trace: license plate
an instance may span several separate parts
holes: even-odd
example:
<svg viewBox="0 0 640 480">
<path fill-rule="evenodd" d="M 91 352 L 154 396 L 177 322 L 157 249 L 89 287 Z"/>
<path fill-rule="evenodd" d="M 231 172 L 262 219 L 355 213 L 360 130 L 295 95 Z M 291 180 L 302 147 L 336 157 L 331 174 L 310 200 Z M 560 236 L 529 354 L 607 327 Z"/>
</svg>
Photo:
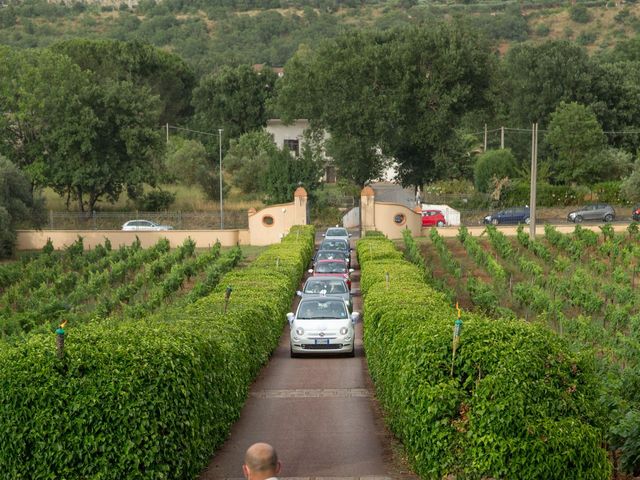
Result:
<svg viewBox="0 0 640 480">
<path fill-rule="evenodd" d="M 330 343 L 329 339 L 315 339 L 315 344 L 318 345 L 327 345 Z"/>
</svg>

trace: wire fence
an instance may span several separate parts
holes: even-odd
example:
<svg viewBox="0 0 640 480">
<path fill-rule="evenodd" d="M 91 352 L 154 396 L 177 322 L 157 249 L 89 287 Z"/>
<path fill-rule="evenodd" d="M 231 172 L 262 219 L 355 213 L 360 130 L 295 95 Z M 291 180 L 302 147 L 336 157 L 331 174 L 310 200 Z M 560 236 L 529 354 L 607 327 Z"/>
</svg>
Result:
<svg viewBox="0 0 640 480">
<path fill-rule="evenodd" d="M 248 216 L 246 208 L 238 210 L 224 210 L 222 223 L 219 211 L 195 212 L 145 212 L 141 211 L 115 212 L 65 212 L 49 211 L 45 222 L 41 225 L 41 229 L 60 230 L 120 230 L 125 221 L 143 219 L 170 226 L 177 230 L 218 230 L 224 225 L 224 229 L 248 229 Z M 26 221 L 21 228 L 32 228 L 33 222 Z"/>
</svg>

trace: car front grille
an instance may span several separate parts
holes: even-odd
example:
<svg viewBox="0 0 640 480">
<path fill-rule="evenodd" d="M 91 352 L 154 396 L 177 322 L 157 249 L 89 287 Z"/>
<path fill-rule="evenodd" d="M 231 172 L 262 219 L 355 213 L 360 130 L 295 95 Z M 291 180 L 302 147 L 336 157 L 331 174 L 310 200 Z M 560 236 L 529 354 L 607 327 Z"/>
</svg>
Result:
<svg viewBox="0 0 640 480">
<path fill-rule="evenodd" d="M 343 348 L 343 344 L 326 344 L 322 345 L 310 344 L 302 344 L 301 347 L 306 350 L 334 350 Z"/>
</svg>

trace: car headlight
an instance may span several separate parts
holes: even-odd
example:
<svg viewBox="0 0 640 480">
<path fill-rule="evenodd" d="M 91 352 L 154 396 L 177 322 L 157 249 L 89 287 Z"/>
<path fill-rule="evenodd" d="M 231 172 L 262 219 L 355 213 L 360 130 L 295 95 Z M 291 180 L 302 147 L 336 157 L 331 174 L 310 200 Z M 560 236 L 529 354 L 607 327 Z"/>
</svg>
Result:
<svg viewBox="0 0 640 480">
<path fill-rule="evenodd" d="M 297 327 L 295 331 L 296 335 L 300 336 L 304 335 L 304 329 L 301 327 Z"/>
<path fill-rule="evenodd" d="M 340 332 L 340 334 L 344 336 L 345 334 L 346 336 L 349 331 L 350 330 L 346 327 L 342 327 L 339 332 Z"/>
</svg>

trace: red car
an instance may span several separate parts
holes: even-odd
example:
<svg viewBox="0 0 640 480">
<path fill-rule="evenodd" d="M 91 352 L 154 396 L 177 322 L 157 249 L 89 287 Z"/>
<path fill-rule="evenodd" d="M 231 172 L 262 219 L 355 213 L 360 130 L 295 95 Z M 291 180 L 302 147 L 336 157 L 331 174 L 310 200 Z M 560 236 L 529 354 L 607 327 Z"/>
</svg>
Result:
<svg viewBox="0 0 640 480">
<path fill-rule="evenodd" d="M 347 285 L 350 291 L 351 285 L 350 274 L 354 270 L 349 268 L 347 262 L 341 259 L 335 259 L 331 260 L 327 259 L 325 260 L 318 260 L 315 264 L 315 270 L 310 268 L 309 272 L 314 276 L 342 276 L 346 281 Z"/>
<path fill-rule="evenodd" d="M 441 227 L 446 225 L 446 221 L 444 216 L 440 210 L 422 210 L 422 226 L 427 227 L 434 226 Z"/>
</svg>

